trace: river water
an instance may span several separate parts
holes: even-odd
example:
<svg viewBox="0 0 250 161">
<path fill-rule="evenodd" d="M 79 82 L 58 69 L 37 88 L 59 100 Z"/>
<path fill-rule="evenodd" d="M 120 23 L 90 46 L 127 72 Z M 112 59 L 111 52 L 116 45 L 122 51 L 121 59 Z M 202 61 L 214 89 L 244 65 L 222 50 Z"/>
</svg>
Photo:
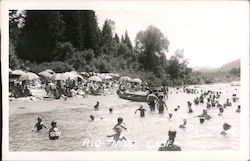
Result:
<svg viewBox="0 0 250 161">
<path fill-rule="evenodd" d="M 218 116 L 219 111 L 216 107 L 207 112 L 214 118 L 207 121 L 203 124 L 199 124 L 199 119 L 195 116 L 201 114 L 206 105 L 192 105 L 193 111 L 192 115 L 187 113 L 187 101 L 194 101 L 192 100 L 200 94 L 188 94 L 181 92 L 176 93 L 176 90 L 170 89 L 172 93 L 166 101 L 168 109 L 162 116 L 155 112 L 150 112 L 147 104 L 145 102 L 143 106 L 147 109 L 145 118 L 139 117 L 139 112 L 135 114 L 135 110 L 139 107 L 140 103 L 120 99 L 117 95 L 105 96 L 91 96 L 85 99 L 81 98 L 73 99 L 66 101 L 60 100 L 46 101 L 10 102 L 9 131 L 9 143 L 10 151 L 157 151 L 161 143 L 168 139 L 168 129 L 175 129 L 177 132 L 175 143 L 181 147 L 183 151 L 220 150 L 240 150 L 240 113 L 236 113 L 235 111 L 241 100 L 225 109 L 223 116 Z M 128 129 L 127 131 L 123 131 L 123 135 L 128 139 L 128 144 L 122 147 L 116 147 L 111 145 L 111 139 L 105 136 L 115 133 L 112 129 L 116 123 L 118 117 L 123 117 L 125 123 Z M 220 103 L 225 103 L 227 98 L 231 98 L 234 93 L 240 96 L 240 86 L 231 86 L 228 84 L 216 84 L 214 85 L 206 85 L 195 87 L 199 90 L 213 90 L 222 92 Z M 61 136 L 59 140 L 49 140 L 48 135 L 48 130 L 44 129 L 39 132 L 31 132 L 38 116 L 42 117 L 45 125 L 50 128 L 50 123 L 53 119 L 57 121 L 57 125 L 61 132 Z M 228 132 L 227 136 L 220 135 L 224 121 L 233 126 Z M 188 119 L 186 129 L 179 129 L 178 127 L 182 122 L 183 118 Z M 97 100 L 100 102 L 100 111 L 94 111 L 93 107 Z M 90 121 L 89 117 L 91 114 L 95 116 L 95 121 Z M 169 121 L 168 112 L 173 113 L 173 118 Z M 38 108 L 47 108 L 51 110 L 38 111 Z M 109 114 L 108 108 L 113 107 L 113 113 Z M 178 104 L 181 110 L 174 111 Z"/>
</svg>

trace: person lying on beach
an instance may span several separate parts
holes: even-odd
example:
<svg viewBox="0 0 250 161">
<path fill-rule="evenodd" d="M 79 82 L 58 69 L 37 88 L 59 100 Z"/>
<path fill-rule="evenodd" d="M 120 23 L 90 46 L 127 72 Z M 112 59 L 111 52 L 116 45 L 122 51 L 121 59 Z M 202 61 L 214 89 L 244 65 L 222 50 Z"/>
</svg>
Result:
<svg viewBox="0 0 250 161">
<path fill-rule="evenodd" d="M 59 139 L 59 138 L 61 134 L 61 133 L 57 127 L 57 122 L 56 121 L 52 121 L 51 124 L 52 127 L 49 131 L 49 139 L 51 140 L 55 140 Z"/>
<path fill-rule="evenodd" d="M 142 103 L 139 108 L 135 111 L 135 115 L 138 110 L 140 111 L 140 115 L 141 117 L 145 117 L 145 113 L 146 109 L 144 109 Z"/>
<path fill-rule="evenodd" d="M 183 124 L 178 127 L 180 128 L 186 128 L 187 121 L 188 120 L 184 118 L 183 120 Z"/>
<path fill-rule="evenodd" d="M 241 111 L 241 106 L 240 105 L 236 106 L 238 107 L 236 111 L 236 112 L 240 113 Z"/>
<path fill-rule="evenodd" d="M 168 110 L 167 106 L 164 100 L 163 101 L 163 96 L 162 95 L 158 97 L 160 97 L 160 99 L 157 104 L 158 104 L 158 110 L 160 114 L 163 114 L 164 112 L 164 108 L 165 106 L 166 110 Z"/>
<path fill-rule="evenodd" d="M 119 121 L 117 123 L 113 128 L 114 131 L 117 127 L 120 127 L 124 129 L 125 130 L 127 130 L 125 123 L 123 123 L 123 119 L 124 118 L 120 117 L 116 120 Z"/>
<path fill-rule="evenodd" d="M 98 100 L 95 106 L 94 105 L 94 110 L 99 110 L 99 104 Z"/>
<path fill-rule="evenodd" d="M 224 123 L 223 126 L 223 132 L 222 130 L 220 134 L 223 135 L 227 135 L 226 131 L 230 129 L 231 127 L 231 125 L 227 123 Z"/>
<path fill-rule="evenodd" d="M 107 137 L 113 137 L 113 140 L 117 142 L 119 141 L 123 141 L 123 140 L 127 141 L 126 137 L 122 135 L 122 128 L 121 127 L 117 127 L 114 129 L 116 133 L 111 135 L 107 135 Z"/>
<path fill-rule="evenodd" d="M 42 121 L 42 120 L 39 116 L 37 119 L 37 122 L 32 130 L 33 131 L 36 127 L 37 131 L 43 130 L 42 129 L 43 127 L 47 129 L 47 128 Z"/>
</svg>

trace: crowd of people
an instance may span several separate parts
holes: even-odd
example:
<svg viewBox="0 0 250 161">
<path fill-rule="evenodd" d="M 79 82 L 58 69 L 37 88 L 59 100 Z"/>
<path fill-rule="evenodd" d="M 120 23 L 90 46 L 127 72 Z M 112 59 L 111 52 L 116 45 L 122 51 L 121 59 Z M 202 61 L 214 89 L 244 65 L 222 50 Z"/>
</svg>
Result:
<svg viewBox="0 0 250 161">
<path fill-rule="evenodd" d="M 192 117 L 198 117 L 200 124 L 204 124 L 207 120 L 208 121 L 214 118 L 207 113 L 213 108 L 217 108 L 219 112 L 218 115 L 219 117 L 223 115 L 224 110 L 233 105 L 232 104 L 231 100 L 236 104 L 239 99 L 236 94 L 233 94 L 231 99 L 227 98 L 227 101 L 223 103 L 220 102 L 220 97 L 222 93 L 217 91 L 210 91 L 212 90 L 205 91 L 194 89 L 191 90 L 183 86 L 183 89 L 177 88 L 177 92 L 184 92 L 188 94 L 200 94 L 192 102 L 191 100 L 187 102 L 187 113 L 193 113 L 192 107 L 194 102 L 194 105 L 202 104 L 204 108 L 202 111 L 202 114 L 194 116 Z M 156 96 L 153 91 L 149 91 L 149 94 L 147 100 L 149 111 L 154 112 L 157 108 L 159 114 L 163 114 L 166 108 L 170 120 L 173 117 L 174 113 L 169 112 L 163 95 Z M 127 141 L 127 137 L 123 135 L 123 130 L 127 130 L 127 128 L 123 118 L 119 117 L 117 120 L 117 124 L 112 128 L 115 133 L 107 136 L 113 138 L 114 142 Z M 169 137 L 166 143 L 161 144 L 158 150 L 161 151 L 181 151 L 181 147 L 175 144 L 175 139 L 177 134 L 177 130 L 169 130 L 168 135 Z M 49 131 L 49 138 L 52 140 L 58 139 L 61 133 L 56 126 L 56 122 L 52 120 L 51 124 L 52 128 Z M 145 118 L 147 109 L 141 103 L 139 108 L 134 111 L 135 115 L 139 111 L 140 113 L 140 117 Z M 219 133 L 222 135 L 227 135 L 227 131 L 232 127 L 229 123 L 225 122 L 222 126 L 222 131 Z M 42 122 L 42 118 L 38 118 L 38 121 L 35 126 L 37 128 L 37 132 L 43 128 L 47 128 Z M 183 123 L 179 125 L 179 128 L 182 129 L 188 128 L 188 123 L 187 125 L 188 119 L 183 117 Z M 93 107 L 94 111 L 100 110 L 100 102 L 97 102 L 95 106 Z M 90 121 L 95 121 L 94 114 L 90 114 Z M 239 104 L 235 112 L 240 113 L 240 106 Z M 176 112 L 181 108 L 179 105 L 173 110 Z M 108 108 L 110 115 L 113 111 L 113 108 Z M 167 93 L 168 95 L 168 90 Z"/>
</svg>

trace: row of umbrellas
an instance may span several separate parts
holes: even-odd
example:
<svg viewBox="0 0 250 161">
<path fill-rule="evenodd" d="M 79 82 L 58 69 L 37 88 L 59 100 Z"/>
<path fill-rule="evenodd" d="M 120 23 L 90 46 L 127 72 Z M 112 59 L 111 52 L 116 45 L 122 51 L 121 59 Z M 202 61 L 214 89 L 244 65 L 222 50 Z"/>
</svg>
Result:
<svg viewBox="0 0 250 161">
<path fill-rule="evenodd" d="M 30 72 L 25 72 L 21 70 L 13 70 L 9 69 L 9 72 L 13 75 L 21 76 L 19 78 L 20 81 L 28 80 L 32 80 L 40 78 L 38 77 L 40 76 L 54 80 L 61 80 L 74 79 L 79 79 L 83 80 L 84 79 L 83 76 L 88 78 L 89 81 L 101 82 L 104 80 L 109 80 L 115 77 L 119 77 L 119 75 L 118 74 L 110 73 L 98 73 L 97 75 L 89 77 L 91 76 L 86 72 L 82 72 L 79 74 L 75 71 L 68 72 L 62 73 L 55 73 L 53 70 L 49 69 L 42 71 L 37 75 L 37 74 Z M 129 82 L 142 83 L 142 80 L 138 78 L 132 79 L 131 78 L 127 76 L 124 76 L 119 78 L 119 81 L 125 81 Z"/>
</svg>

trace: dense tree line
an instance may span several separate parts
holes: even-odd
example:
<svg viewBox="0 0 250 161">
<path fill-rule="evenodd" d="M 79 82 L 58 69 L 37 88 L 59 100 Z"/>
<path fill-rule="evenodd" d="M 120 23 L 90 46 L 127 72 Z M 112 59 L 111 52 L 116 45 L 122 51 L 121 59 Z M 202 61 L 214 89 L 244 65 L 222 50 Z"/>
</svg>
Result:
<svg viewBox="0 0 250 161">
<path fill-rule="evenodd" d="M 41 10 L 27 10 L 25 11 L 10 11 L 9 17 L 10 37 L 10 68 L 15 69 L 19 68 L 35 72 L 39 72 L 44 69 L 51 68 L 57 72 L 64 72 L 69 70 L 103 72 L 113 72 L 134 77 L 139 77 L 149 82 L 153 85 L 176 85 L 192 83 L 191 78 L 192 69 L 187 67 L 188 63 L 183 56 L 183 50 L 176 50 L 175 55 L 167 59 L 166 56 L 169 46 L 169 41 L 161 31 L 156 26 L 149 26 L 143 31 L 139 31 L 135 40 L 135 46 L 133 46 L 127 31 L 120 38 L 114 31 L 115 22 L 111 20 L 106 20 L 101 28 L 98 27 L 97 18 L 93 10 L 62 10 L 45 11 Z"/>
</svg>

